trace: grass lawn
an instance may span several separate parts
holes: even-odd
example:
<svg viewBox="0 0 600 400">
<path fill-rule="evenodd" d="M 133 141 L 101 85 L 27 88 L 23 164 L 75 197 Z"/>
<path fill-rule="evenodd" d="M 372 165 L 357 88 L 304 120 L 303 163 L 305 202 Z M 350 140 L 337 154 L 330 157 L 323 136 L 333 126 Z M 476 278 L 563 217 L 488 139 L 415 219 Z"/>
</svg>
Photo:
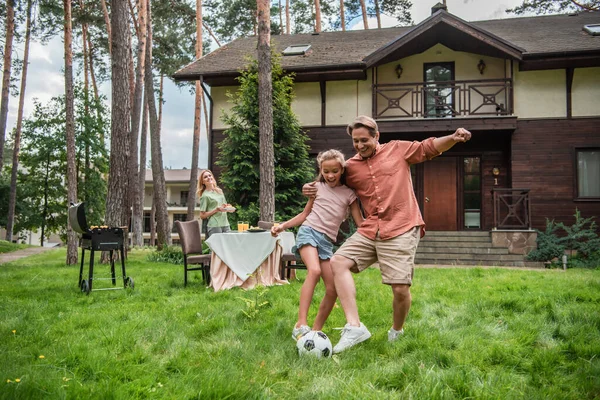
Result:
<svg viewBox="0 0 600 400">
<path fill-rule="evenodd" d="M 24 244 L 17 244 L 9 242 L 5 240 L 0 240 L 0 253 L 6 253 L 26 248 L 31 247 L 30 245 Z"/>
<path fill-rule="evenodd" d="M 86 296 L 77 290 L 78 266 L 64 266 L 65 249 L 58 249 L 0 266 L 0 399 L 89 399 L 167 398 L 172 399 L 268 399 L 272 398 L 335 399 L 587 399 L 600 398 L 600 270 L 549 270 L 535 271 L 507 269 L 417 269 L 413 289 L 413 305 L 405 330 L 407 334 L 394 344 L 387 343 L 387 331 L 391 324 L 391 289 L 381 284 L 378 270 L 369 270 L 356 277 L 359 307 L 363 321 L 374 335 L 370 340 L 331 359 L 298 358 L 290 330 L 296 318 L 301 280 L 286 285 L 269 288 L 261 299 L 270 302 L 252 319 L 246 318 L 246 301 L 261 292 L 235 289 L 216 293 L 200 284 L 200 273 L 192 273 L 189 287 L 183 288 L 182 266 L 146 262 L 147 249 L 131 252 L 126 270 L 135 280 L 135 290 L 95 291 Z M 336 306 L 324 329 L 335 345 L 340 333 L 332 328 L 345 325 L 342 310 Z M 316 305 L 324 292 L 319 284 L 310 317 L 314 318 Z M 107 274 L 108 266 L 96 265 L 95 275 Z M 106 281 L 96 281 L 95 287 L 108 286 Z"/>
</svg>

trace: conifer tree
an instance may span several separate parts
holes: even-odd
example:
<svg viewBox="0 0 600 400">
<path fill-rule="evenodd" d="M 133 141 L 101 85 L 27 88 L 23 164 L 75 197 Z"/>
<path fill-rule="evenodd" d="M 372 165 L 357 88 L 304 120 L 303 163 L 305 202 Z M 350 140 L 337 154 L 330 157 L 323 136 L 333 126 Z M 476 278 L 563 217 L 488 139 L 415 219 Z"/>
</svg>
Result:
<svg viewBox="0 0 600 400">
<path fill-rule="evenodd" d="M 229 127 L 224 133 L 225 138 L 219 145 L 220 152 L 217 163 L 222 169 L 219 181 L 226 193 L 227 199 L 238 207 L 237 218 L 257 222 L 259 213 L 258 204 L 260 175 L 259 170 L 259 116 L 258 93 L 258 63 L 253 59 L 239 78 L 240 86 L 236 93 L 227 93 L 233 105 L 232 109 L 224 115 L 223 120 Z M 315 171 L 308 155 L 307 137 L 291 108 L 293 96 L 293 77 L 283 73 L 278 55 L 272 54 L 273 110 L 273 132 L 275 168 L 275 219 L 280 220 L 289 219 L 303 209 L 307 199 L 301 194 L 301 186 L 314 177 Z"/>
</svg>

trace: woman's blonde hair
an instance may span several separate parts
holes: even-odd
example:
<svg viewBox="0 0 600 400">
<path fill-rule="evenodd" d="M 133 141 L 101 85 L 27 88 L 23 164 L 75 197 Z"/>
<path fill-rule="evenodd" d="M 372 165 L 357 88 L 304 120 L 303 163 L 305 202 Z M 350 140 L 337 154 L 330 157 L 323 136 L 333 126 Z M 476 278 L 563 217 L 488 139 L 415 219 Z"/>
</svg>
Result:
<svg viewBox="0 0 600 400">
<path fill-rule="evenodd" d="M 202 195 L 205 190 L 206 190 L 206 186 L 202 183 L 203 176 L 206 172 L 210 173 L 213 177 L 214 179 L 214 174 L 208 169 L 203 169 L 205 170 L 201 170 L 200 174 L 198 175 L 197 190 L 197 198 L 199 199 Z M 215 180 L 215 189 L 218 193 L 222 193 L 222 191 L 218 186 L 216 183 L 216 178 Z"/>
<path fill-rule="evenodd" d="M 346 166 L 344 155 L 340 151 L 333 149 L 323 151 L 318 154 L 316 159 L 319 171 L 316 179 L 320 182 L 325 182 L 325 178 L 321 175 L 321 166 L 324 161 L 334 160 L 338 162 L 344 170 L 342 174 L 341 181 L 344 185 L 345 181 L 344 182 L 345 173 L 345 164 Z"/>
</svg>

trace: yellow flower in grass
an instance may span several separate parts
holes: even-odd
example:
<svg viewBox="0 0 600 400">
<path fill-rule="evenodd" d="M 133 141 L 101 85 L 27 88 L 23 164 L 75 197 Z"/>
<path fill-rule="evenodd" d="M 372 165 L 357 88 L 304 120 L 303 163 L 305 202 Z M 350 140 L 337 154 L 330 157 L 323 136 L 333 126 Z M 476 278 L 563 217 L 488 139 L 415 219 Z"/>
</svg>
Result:
<svg viewBox="0 0 600 400">
<path fill-rule="evenodd" d="M 12 331 L 13 335 L 16 335 L 16 331 L 14 328 Z"/>
<path fill-rule="evenodd" d="M 19 383 L 21 380 L 18 378 L 16 378 L 15 381 L 17 383 Z"/>
<path fill-rule="evenodd" d="M 40 360 L 41 359 L 44 359 L 46 357 L 43 355 L 39 355 Z"/>
<path fill-rule="evenodd" d="M 9 379 L 7 379 L 7 383 L 11 383 L 13 382 Z"/>
</svg>

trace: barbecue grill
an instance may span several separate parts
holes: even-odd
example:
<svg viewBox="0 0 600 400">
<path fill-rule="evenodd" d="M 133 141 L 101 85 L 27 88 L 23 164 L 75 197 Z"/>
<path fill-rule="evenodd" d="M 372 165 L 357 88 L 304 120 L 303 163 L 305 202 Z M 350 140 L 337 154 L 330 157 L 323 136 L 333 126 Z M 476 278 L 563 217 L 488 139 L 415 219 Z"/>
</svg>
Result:
<svg viewBox="0 0 600 400">
<path fill-rule="evenodd" d="M 124 244 L 124 229 L 120 227 L 96 226 L 88 227 L 85 212 L 85 203 L 72 204 L 69 210 L 69 221 L 73 230 L 81 235 L 80 245 L 81 249 L 81 260 L 78 285 L 82 292 L 89 294 L 92 290 L 94 280 L 111 280 L 113 285 L 116 286 L 115 264 L 113 255 L 115 250 L 120 252 L 122 274 L 123 284 L 123 288 L 134 288 L 134 282 L 132 278 L 127 276 L 125 267 Z M 94 255 L 95 251 L 109 251 L 111 263 L 110 277 L 94 277 Z M 89 269 L 88 279 L 83 279 L 83 269 L 86 250 L 90 250 Z M 110 287 L 95 290 L 106 290 L 121 289 L 120 287 Z"/>
</svg>

